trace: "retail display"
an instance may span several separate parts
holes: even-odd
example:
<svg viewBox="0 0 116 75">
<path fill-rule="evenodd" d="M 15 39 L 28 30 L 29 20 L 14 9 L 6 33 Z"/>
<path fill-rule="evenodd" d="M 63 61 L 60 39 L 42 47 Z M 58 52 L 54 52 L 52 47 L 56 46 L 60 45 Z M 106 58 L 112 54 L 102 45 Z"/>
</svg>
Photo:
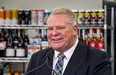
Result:
<svg viewBox="0 0 116 75">
<path fill-rule="evenodd" d="M 46 28 L 47 28 L 46 22 L 48 17 L 50 14 L 50 10 L 21 10 L 23 9 L 15 10 L 9 10 L 1 9 L 0 12 L 0 29 L 1 27 L 0 36 L 0 61 L 5 63 L 6 62 L 28 62 L 31 55 L 35 52 L 43 49 L 49 47 L 49 45 L 47 41 L 46 32 L 47 32 Z M 74 13 L 77 20 L 77 22 L 79 26 L 79 32 L 78 30 L 79 38 L 80 40 L 84 42 L 83 43 L 90 45 L 93 47 L 98 48 L 101 50 L 105 51 L 104 38 L 104 10 L 102 9 L 94 9 L 90 10 L 72 10 Z M 24 31 L 28 29 L 35 29 L 39 30 L 38 35 L 33 37 L 28 37 L 27 33 L 26 35 Z M 18 75 L 17 70 L 14 74 Z"/>
</svg>

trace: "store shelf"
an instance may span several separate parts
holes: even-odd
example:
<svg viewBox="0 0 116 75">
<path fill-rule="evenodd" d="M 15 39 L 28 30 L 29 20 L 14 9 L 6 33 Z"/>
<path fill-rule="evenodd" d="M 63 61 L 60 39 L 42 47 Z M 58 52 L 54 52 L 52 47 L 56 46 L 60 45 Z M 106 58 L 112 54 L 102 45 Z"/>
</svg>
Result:
<svg viewBox="0 0 116 75">
<path fill-rule="evenodd" d="M 0 62 L 29 62 L 30 59 L 28 58 L 10 58 L 0 57 Z"/>
<path fill-rule="evenodd" d="M 47 29 L 47 25 L 0 25 L 0 28 L 3 29 Z M 13 57 L 15 58 L 10 58 L 0 57 L 0 62 L 29 62 L 29 58 L 17 58 Z M 102 28 L 103 30 L 104 26 L 105 25 L 78 25 L 78 29 L 92 29 L 93 28 L 98 29 Z"/>
<path fill-rule="evenodd" d="M 3 29 L 46 29 L 47 27 L 47 25 L 0 25 L 0 28 Z"/>
<path fill-rule="evenodd" d="M 0 29 L 47 29 L 47 25 L 0 25 Z M 97 28 L 95 29 L 99 28 L 103 28 L 105 26 L 101 25 L 78 25 L 78 28 L 80 29 L 84 29 Z"/>
<path fill-rule="evenodd" d="M 78 29 L 92 29 L 90 28 L 101 29 L 99 28 L 103 29 L 104 27 L 104 25 L 78 25 Z"/>
</svg>

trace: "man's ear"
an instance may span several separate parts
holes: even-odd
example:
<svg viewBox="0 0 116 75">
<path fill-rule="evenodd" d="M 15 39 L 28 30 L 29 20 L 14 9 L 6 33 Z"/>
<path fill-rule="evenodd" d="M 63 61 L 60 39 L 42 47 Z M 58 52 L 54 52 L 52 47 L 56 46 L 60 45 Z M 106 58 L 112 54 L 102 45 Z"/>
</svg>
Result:
<svg viewBox="0 0 116 75">
<path fill-rule="evenodd" d="M 74 31 L 74 35 L 76 35 L 77 37 L 78 31 L 78 25 L 74 25 L 73 29 Z"/>
</svg>

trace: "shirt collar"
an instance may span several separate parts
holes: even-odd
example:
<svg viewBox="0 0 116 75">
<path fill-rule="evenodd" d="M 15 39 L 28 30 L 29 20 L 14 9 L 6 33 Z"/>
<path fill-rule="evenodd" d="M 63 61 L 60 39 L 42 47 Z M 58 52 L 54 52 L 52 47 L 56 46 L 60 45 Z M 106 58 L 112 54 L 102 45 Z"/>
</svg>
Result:
<svg viewBox="0 0 116 75">
<path fill-rule="evenodd" d="M 71 57 L 78 43 L 78 39 L 76 39 L 76 41 L 74 45 L 69 49 L 64 52 L 64 54 L 68 60 L 70 57 Z M 59 52 L 55 50 L 54 51 L 54 57 L 57 58 L 57 57 L 60 52 Z"/>
</svg>

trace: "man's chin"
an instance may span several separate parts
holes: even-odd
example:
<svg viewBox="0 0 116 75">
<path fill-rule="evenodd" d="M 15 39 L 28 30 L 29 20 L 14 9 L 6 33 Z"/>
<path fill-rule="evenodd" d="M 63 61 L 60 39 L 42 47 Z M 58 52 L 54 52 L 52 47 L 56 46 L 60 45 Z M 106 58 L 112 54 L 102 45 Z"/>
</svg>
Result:
<svg viewBox="0 0 116 75">
<path fill-rule="evenodd" d="M 52 46 L 53 49 L 58 50 L 62 48 L 60 47 L 56 47 Z"/>
</svg>

